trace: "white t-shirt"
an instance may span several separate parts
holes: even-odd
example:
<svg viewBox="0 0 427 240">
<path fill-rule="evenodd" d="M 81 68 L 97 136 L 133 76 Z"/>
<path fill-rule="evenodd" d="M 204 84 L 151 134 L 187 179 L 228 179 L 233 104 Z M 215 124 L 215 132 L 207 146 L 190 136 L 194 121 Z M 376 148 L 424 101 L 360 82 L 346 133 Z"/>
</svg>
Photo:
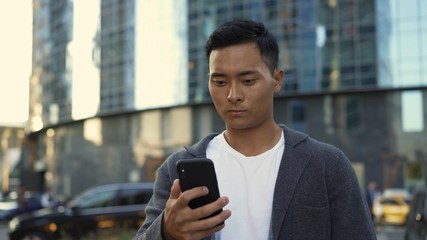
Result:
<svg viewBox="0 0 427 240">
<path fill-rule="evenodd" d="M 248 240 L 252 239 L 257 240 L 268 239 L 269 234 L 274 190 L 277 174 L 283 153 L 285 140 L 283 134 L 277 144 L 271 149 L 257 156 L 246 157 L 231 147 L 226 141 L 223 133 L 212 139 L 207 148 L 207 157 L 213 160 L 215 167 L 221 196 L 227 196 L 229 199 L 229 204 L 224 208 L 231 210 L 232 214 L 230 218 L 226 220 L 225 226 L 221 231 L 216 233 L 216 240 Z"/>
</svg>

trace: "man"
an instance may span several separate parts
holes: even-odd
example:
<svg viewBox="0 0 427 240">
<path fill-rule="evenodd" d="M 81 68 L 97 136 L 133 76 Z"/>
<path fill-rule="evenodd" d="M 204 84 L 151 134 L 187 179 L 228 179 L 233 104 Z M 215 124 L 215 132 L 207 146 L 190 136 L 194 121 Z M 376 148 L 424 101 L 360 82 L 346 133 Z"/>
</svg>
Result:
<svg viewBox="0 0 427 240">
<path fill-rule="evenodd" d="M 158 170 L 153 196 L 146 209 L 146 219 L 137 234 L 136 239 L 198 239 L 237 240 L 284 239 L 349 240 L 376 239 L 374 229 L 366 202 L 350 162 L 342 152 L 334 147 L 317 141 L 302 133 L 276 123 L 273 116 L 273 97 L 281 88 L 284 71 L 277 68 L 279 51 L 276 40 L 261 23 L 243 20 L 226 23 L 213 32 L 206 44 L 206 53 L 209 65 L 209 90 L 217 112 L 225 122 L 226 130 L 220 134 L 211 134 L 192 146 L 181 150 L 171 155 Z M 207 157 L 213 160 L 216 170 L 221 197 L 216 201 L 199 208 L 191 209 L 188 205 L 190 200 L 207 194 L 208 189 L 200 187 L 181 192 L 175 163 L 180 159 L 189 159 L 197 157 Z M 220 214 L 209 218 L 205 218 L 221 208 L 225 209 Z"/>
<path fill-rule="evenodd" d="M 376 188 L 377 185 L 375 181 L 372 181 L 368 182 L 366 193 L 366 199 L 373 221 L 375 217 L 373 211 L 373 206 L 375 201 L 378 196 L 378 192 Z"/>
<path fill-rule="evenodd" d="M 49 187 L 50 186 L 46 187 L 45 191 L 42 195 L 40 201 L 42 207 L 45 208 L 51 208 L 55 206 L 56 205 L 53 192 L 51 188 Z"/>
</svg>

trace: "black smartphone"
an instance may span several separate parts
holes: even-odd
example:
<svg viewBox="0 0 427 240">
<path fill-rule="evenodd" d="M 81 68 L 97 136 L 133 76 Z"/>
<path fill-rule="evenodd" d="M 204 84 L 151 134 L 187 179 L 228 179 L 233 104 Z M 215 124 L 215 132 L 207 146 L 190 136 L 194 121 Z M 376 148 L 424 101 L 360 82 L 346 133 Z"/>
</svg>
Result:
<svg viewBox="0 0 427 240">
<path fill-rule="evenodd" d="M 206 186 L 209 190 L 208 195 L 197 198 L 190 201 L 189 206 L 193 209 L 197 208 L 217 200 L 220 196 L 219 191 L 215 169 L 212 160 L 205 158 L 194 158 L 192 159 L 179 160 L 176 165 L 179 177 L 182 192 L 192 188 L 202 186 Z M 213 216 L 220 213 L 223 209 L 220 209 L 209 217 Z"/>
</svg>

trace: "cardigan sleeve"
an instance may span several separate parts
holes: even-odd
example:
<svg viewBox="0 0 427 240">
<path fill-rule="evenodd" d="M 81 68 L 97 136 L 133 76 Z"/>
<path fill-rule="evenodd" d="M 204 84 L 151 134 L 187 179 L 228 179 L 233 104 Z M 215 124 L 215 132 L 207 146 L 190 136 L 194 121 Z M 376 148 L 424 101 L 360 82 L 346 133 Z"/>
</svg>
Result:
<svg viewBox="0 0 427 240">
<path fill-rule="evenodd" d="M 349 159 L 345 156 L 343 152 L 340 151 L 336 158 L 329 162 L 326 167 L 326 180 L 328 192 L 331 218 L 331 224 L 332 230 L 331 235 L 333 240 L 339 240 L 343 239 L 352 240 L 352 239 L 356 240 L 365 239 L 369 240 L 376 239 L 376 235 L 373 224 L 363 192 L 361 190 L 357 177 Z"/>
<path fill-rule="evenodd" d="M 162 236 L 161 234 L 163 213 L 166 203 L 170 195 L 170 190 L 173 181 L 173 177 L 170 173 L 175 168 L 171 168 L 172 162 L 167 160 L 160 166 L 157 172 L 157 176 L 154 184 L 153 195 L 146 207 L 145 212 L 145 220 L 143 224 L 138 231 L 136 235 L 135 240 L 161 240 Z"/>
</svg>

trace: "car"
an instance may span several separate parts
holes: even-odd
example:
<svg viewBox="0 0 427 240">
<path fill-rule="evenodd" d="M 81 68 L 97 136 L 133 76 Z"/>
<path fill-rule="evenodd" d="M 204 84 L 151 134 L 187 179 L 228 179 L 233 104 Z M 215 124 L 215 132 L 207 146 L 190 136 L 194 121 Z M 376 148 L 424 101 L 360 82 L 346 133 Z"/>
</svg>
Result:
<svg viewBox="0 0 427 240">
<path fill-rule="evenodd" d="M 383 197 L 387 197 L 400 196 L 405 198 L 406 199 L 411 199 L 412 197 L 408 190 L 407 190 L 403 188 L 388 188 L 387 190 L 386 188 L 382 194 Z"/>
<path fill-rule="evenodd" d="M 410 211 L 407 218 L 407 222 L 405 228 L 405 240 L 416 240 L 420 239 L 424 240 L 427 239 L 427 188 L 423 189 L 420 189 L 416 191 L 410 204 Z"/>
<path fill-rule="evenodd" d="M 99 185 L 88 189 L 69 202 L 65 205 L 54 208 L 47 208 L 17 216 L 9 222 L 9 240 L 38 239 L 44 240 L 59 239 L 81 239 L 91 234 L 95 234 L 99 231 L 106 229 L 138 229 L 145 220 L 145 207 L 152 195 L 153 191 L 153 182 L 146 182 L 144 183 L 119 183 Z"/>
<path fill-rule="evenodd" d="M 25 208 L 19 208 L 18 203 L 18 196 L 17 192 L 13 191 L 14 192 L 9 193 L 5 198 L 0 201 L 0 222 L 6 222 L 10 220 L 14 217 L 20 214 L 34 211 L 43 208 L 40 201 L 41 197 L 41 194 L 37 192 L 25 191 L 23 198 L 25 202 Z"/>
<path fill-rule="evenodd" d="M 374 201 L 373 210 L 374 220 L 376 224 L 402 225 L 405 225 L 410 208 L 409 203 L 410 199 L 406 197 L 397 195 L 391 196 L 382 196 Z"/>
<path fill-rule="evenodd" d="M 0 202 L 0 221 L 8 221 L 16 215 L 18 211 L 18 204 L 16 200 L 14 199 L 6 199 L 1 201 Z"/>
</svg>

